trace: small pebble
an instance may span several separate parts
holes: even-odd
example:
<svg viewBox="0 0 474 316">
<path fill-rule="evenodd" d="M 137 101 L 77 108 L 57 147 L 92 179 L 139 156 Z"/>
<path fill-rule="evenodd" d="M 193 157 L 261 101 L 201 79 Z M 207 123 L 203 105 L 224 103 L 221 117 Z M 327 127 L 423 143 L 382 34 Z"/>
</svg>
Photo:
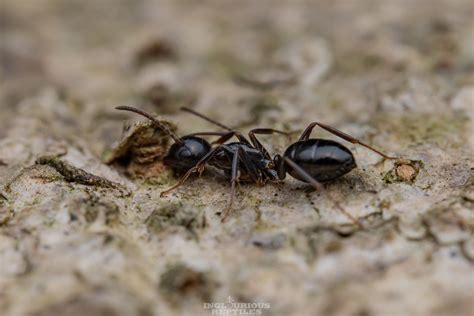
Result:
<svg viewBox="0 0 474 316">
<path fill-rule="evenodd" d="M 404 164 L 396 167 L 396 175 L 403 181 L 413 181 L 416 176 L 417 172 L 415 168 L 413 166 Z"/>
</svg>

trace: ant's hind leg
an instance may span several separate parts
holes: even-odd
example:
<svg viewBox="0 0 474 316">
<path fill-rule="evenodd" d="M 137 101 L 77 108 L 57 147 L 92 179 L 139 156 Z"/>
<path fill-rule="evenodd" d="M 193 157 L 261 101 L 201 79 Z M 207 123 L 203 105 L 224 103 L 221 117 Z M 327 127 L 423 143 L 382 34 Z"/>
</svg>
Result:
<svg viewBox="0 0 474 316">
<path fill-rule="evenodd" d="M 294 170 L 316 189 L 320 192 L 324 192 L 325 190 L 322 184 L 315 179 L 296 163 L 288 157 L 283 157 L 284 161 Z M 361 228 L 363 228 L 361 224 L 358 219 L 353 216 L 342 207 L 336 199 L 331 196 L 329 192 L 326 191 L 325 193 L 338 209 L 342 213 L 352 221 L 356 225 Z"/>
<path fill-rule="evenodd" d="M 313 122 L 307 127 L 301 135 L 299 139 L 300 141 L 307 140 L 315 126 L 318 126 L 327 131 L 345 140 L 354 144 L 358 144 L 365 147 L 381 156 L 385 159 L 395 160 L 400 158 L 396 157 L 389 156 L 383 153 L 367 144 L 354 137 L 339 130 L 328 125 L 321 123 L 317 122 Z"/>
</svg>

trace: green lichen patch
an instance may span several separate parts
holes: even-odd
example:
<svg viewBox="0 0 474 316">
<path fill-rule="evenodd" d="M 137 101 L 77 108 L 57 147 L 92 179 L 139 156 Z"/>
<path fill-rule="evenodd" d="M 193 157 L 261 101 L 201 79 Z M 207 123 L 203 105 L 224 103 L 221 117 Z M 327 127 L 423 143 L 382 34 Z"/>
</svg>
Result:
<svg viewBox="0 0 474 316">
<path fill-rule="evenodd" d="M 447 148 L 452 147 L 457 148 L 465 144 L 465 139 L 463 135 L 466 130 L 467 118 L 461 116 L 451 115 L 440 113 L 435 115 L 431 115 L 426 113 L 412 113 L 400 115 L 393 114 L 376 117 L 377 125 L 380 129 L 392 131 L 398 137 L 400 142 L 411 144 L 413 146 L 429 143 L 434 144 L 440 147 Z"/>
</svg>

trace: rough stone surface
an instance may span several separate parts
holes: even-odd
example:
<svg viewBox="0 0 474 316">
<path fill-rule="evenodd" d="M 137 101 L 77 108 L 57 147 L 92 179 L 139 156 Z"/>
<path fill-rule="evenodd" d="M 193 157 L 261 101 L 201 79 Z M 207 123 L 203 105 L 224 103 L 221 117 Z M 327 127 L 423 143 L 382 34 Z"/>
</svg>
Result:
<svg viewBox="0 0 474 316">
<path fill-rule="evenodd" d="M 202 303 L 234 301 L 269 303 L 271 308 L 262 311 L 268 315 L 472 315 L 474 308 L 474 6 L 473 0 L 359 1 L 191 1 L 105 0 L 99 1 L 5 0 L 0 7 L 0 185 L 0 312 L 4 315 L 210 315 Z M 166 142 L 152 130 L 142 130 L 145 138 L 128 145 L 123 122 L 142 118 L 113 110 L 116 105 L 137 105 L 176 124 L 179 135 L 199 131 L 213 131 L 217 128 L 178 109 L 187 105 L 243 132 L 257 125 L 298 132 L 315 119 L 330 124 L 388 153 L 408 159 L 404 163 L 383 161 L 370 150 L 346 143 L 356 156 L 358 168 L 342 178 L 325 185 L 323 194 L 294 179 L 261 187 L 246 183 L 239 188 L 232 216 L 222 224 L 219 215 L 227 203 L 230 183 L 215 171 L 207 170 L 201 178 L 193 178 L 168 197 L 160 198 L 159 193 L 177 180 L 160 162 Z M 261 136 L 271 153 L 281 153 L 290 142 L 282 136 Z M 364 227 L 358 228 L 327 198 L 332 195 Z M 117 162 L 109 158 L 126 152 L 128 160 Z M 314 135 L 334 139 L 328 133 L 315 130 Z"/>
</svg>

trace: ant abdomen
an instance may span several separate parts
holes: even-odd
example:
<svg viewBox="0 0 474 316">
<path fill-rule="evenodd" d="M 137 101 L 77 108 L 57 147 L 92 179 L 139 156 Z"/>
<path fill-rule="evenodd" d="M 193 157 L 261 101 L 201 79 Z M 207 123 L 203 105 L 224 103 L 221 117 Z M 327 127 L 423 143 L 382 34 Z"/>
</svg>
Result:
<svg viewBox="0 0 474 316">
<path fill-rule="evenodd" d="M 356 167 L 355 159 L 349 149 L 335 141 L 323 139 L 309 139 L 307 140 L 299 141 L 289 146 L 285 152 L 283 157 L 288 157 L 302 168 L 317 181 L 329 181 L 341 177 Z M 286 169 L 291 176 L 306 183 L 308 181 L 287 164 Z"/>
</svg>

